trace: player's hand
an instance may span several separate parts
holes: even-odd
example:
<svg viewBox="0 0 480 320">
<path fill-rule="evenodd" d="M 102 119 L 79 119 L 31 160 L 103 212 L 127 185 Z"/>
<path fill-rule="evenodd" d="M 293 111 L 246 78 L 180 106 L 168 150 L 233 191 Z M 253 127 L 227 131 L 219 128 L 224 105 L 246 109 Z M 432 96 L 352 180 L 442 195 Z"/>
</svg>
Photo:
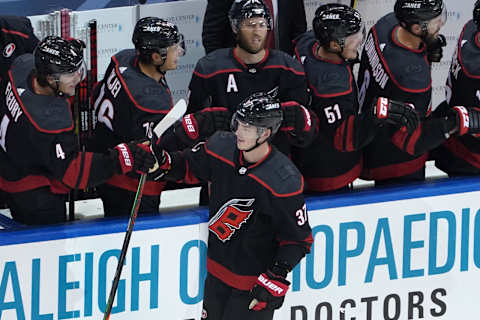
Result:
<svg viewBox="0 0 480 320">
<path fill-rule="evenodd" d="M 439 34 L 437 38 L 433 41 L 431 43 L 427 43 L 427 59 L 431 62 L 440 62 L 443 56 L 443 49 L 447 44 L 445 36 L 441 34 Z"/>
<path fill-rule="evenodd" d="M 456 131 L 459 135 L 463 135 L 468 133 L 471 134 L 476 134 L 480 133 L 480 109 L 475 107 L 473 108 L 468 108 L 461 106 L 456 106 L 452 108 L 452 112 L 456 118 L 456 126 L 457 130 Z"/>
<path fill-rule="evenodd" d="M 281 127 L 281 130 L 298 134 L 302 132 L 310 132 L 312 125 L 312 115 L 308 109 L 301 105 L 295 102 L 285 102 L 280 104 L 283 112 L 283 119 Z"/>
<path fill-rule="evenodd" d="M 252 299 L 249 306 L 249 309 L 257 311 L 267 309 L 271 310 L 280 308 L 283 303 L 290 284 L 283 276 L 277 275 L 268 269 L 266 272 L 259 275 L 255 284 L 250 293 Z"/>
<path fill-rule="evenodd" d="M 413 105 L 397 101 L 382 97 L 379 97 L 373 107 L 374 118 L 375 117 L 379 123 L 389 123 L 394 125 L 408 132 L 412 132 L 416 130 L 420 123 L 420 118 Z"/>
<path fill-rule="evenodd" d="M 181 121 L 181 125 L 177 125 L 175 128 L 175 135 L 178 140 L 189 146 L 196 143 L 200 140 L 206 139 L 217 131 L 224 130 L 229 130 L 232 114 L 227 108 L 221 107 L 212 107 L 210 108 L 206 108 L 200 111 L 190 114 L 184 116 Z"/>
<path fill-rule="evenodd" d="M 114 147 L 114 151 L 118 160 L 116 168 L 116 172 L 120 174 L 125 174 L 134 170 L 138 173 L 141 174 L 147 173 L 149 169 L 154 167 L 156 160 L 152 153 L 151 149 L 148 142 L 143 141 L 139 142 L 122 143 Z"/>
<path fill-rule="evenodd" d="M 156 143 L 151 144 L 154 156 L 157 160 L 153 169 L 149 171 L 149 176 L 154 180 L 160 179 L 165 176 L 171 168 L 171 163 L 172 163 L 170 154 L 166 151 L 160 146 L 160 139 L 157 139 Z"/>
</svg>

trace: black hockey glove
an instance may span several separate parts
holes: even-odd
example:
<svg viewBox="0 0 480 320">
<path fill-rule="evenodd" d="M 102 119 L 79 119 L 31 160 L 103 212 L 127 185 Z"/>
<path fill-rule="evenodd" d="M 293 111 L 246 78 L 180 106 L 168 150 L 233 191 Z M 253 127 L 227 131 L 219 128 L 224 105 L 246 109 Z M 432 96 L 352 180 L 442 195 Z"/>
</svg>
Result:
<svg viewBox="0 0 480 320">
<path fill-rule="evenodd" d="M 413 105 L 406 103 L 401 102 L 382 97 L 379 97 L 373 107 L 373 114 L 377 121 L 381 124 L 385 123 L 389 123 L 409 132 L 413 132 L 419 126 L 420 122 L 420 118 Z"/>
<path fill-rule="evenodd" d="M 248 308 L 257 311 L 267 309 L 271 310 L 280 308 L 284 302 L 285 296 L 291 283 L 285 279 L 288 272 L 287 270 L 283 271 L 279 271 L 280 274 L 273 272 L 275 271 L 268 270 L 258 276 L 255 286 L 251 289 L 250 295 L 252 299 Z M 277 265 L 272 268 L 273 270 L 278 269 Z"/>
<path fill-rule="evenodd" d="M 115 155 L 118 160 L 116 163 L 115 170 L 118 174 L 125 174 L 130 172 L 133 170 L 140 174 L 147 173 L 149 169 L 154 167 L 156 160 L 152 153 L 150 147 L 142 142 L 131 142 L 129 143 L 122 143 L 114 147 L 113 152 L 116 153 Z"/>
<path fill-rule="evenodd" d="M 426 43 L 427 47 L 427 57 L 428 61 L 433 62 L 440 62 L 443 56 L 443 47 L 447 46 L 447 44 L 445 36 L 439 33 L 438 37 L 429 43 Z"/>
<path fill-rule="evenodd" d="M 282 123 L 281 130 L 284 131 L 290 132 L 294 134 L 299 134 L 302 132 L 310 132 L 312 125 L 312 116 L 309 110 L 303 106 L 295 102 L 285 102 L 280 104 L 283 112 L 283 119 Z"/>
<path fill-rule="evenodd" d="M 161 179 L 171 168 L 171 158 L 170 154 L 161 147 L 159 143 L 152 143 L 152 148 L 153 154 L 157 161 L 154 168 L 150 170 L 149 177 L 155 180 Z M 158 142 L 161 140 L 159 139 L 156 141 Z"/>
<path fill-rule="evenodd" d="M 181 126 L 177 125 L 175 128 L 175 137 L 188 146 L 194 145 L 198 140 L 203 140 L 207 138 L 217 131 L 222 130 L 229 130 L 232 114 L 227 108 L 221 107 L 213 107 L 207 108 L 192 114 L 188 114 L 184 116 L 181 122 Z"/>
<path fill-rule="evenodd" d="M 456 126 L 458 135 L 471 134 L 476 134 L 480 133 L 480 108 L 466 108 L 462 106 L 456 106 L 451 109 L 450 113 L 455 116 L 456 120 Z"/>
</svg>

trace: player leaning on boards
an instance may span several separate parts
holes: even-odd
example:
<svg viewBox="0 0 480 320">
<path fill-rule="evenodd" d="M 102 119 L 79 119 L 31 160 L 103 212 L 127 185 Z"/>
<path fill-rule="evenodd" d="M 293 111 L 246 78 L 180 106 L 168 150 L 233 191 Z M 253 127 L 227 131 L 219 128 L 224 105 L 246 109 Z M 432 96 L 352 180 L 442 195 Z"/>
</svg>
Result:
<svg viewBox="0 0 480 320">
<path fill-rule="evenodd" d="M 289 286 L 286 276 L 310 249 L 313 240 L 303 195 L 303 178 L 291 161 L 271 144 L 271 140 L 280 127 L 282 120 L 282 112 L 279 101 L 264 93 L 256 93 L 241 102 L 231 120 L 232 132 L 218 131 L 205 142 L 190 149 L 168 153 L 154 144 L 154 152 L 159 160 L 160 168 L 155 174 L 169 180 L 196 183 L 200 181 L 211 181 L 210 213 L 207 268 L 208 273 L 205 285 L 203 320 L 263 320 L 272 319 L 274 310 L 281 306 Z"/>
<path fill-rule="evenodd" d="M 428 152 L 442 143 L 452 135 L 480 132 L 480 112 L 474 109 L 455 108 L 444 118 L 431 117 L 432 80 L 431 75 L 431 64 L 440 61 L 442 54 L 442 47 L 446 45 L 444 37 L 439 34 L 446 21 L 446 9 L 442 0 L 396 0 L 394 7 L 394 13 L 390 13 L 380 19 L 370 30 L 363 50 L 359 72 L 359 81 L 360 90 L 359 97 L 362 113 L 372 106 L 372 102 L 380 96 L 402 101 L 413 106 L 420 116 L 421 121 L 415 132 L 406 132 L 393 127 L 383 127 L 368 146 L 364 150 L 364 169 L 361 176 L 366 179 L 375 180 L 375 185 L 412 181 L 423 181 L 425 177 L 425 163 L 428 158 Z"/>
<path fill-rule="evenodd" d="M 299 149 L 297 161 L 300 170 L 306 179 L 306 192 L 329 192 L 347 189 L 349 184 L 359 177 L 362 169 L 362 148 L 372 141 L 379 126 L 390 125 L 399 128 L 405 126 L 410 133 L 417 127 L 419 119 L 417 113 L 411 108 L 407 108 L 401 103 L 382 98 L 371 102 L 376 105 L 367 112 L 359 113 L 357 84 L 352 71 L 353 64 L 358 61 L 358 51 L 365 38 L 365 28 L 360 13 L 347 5 L 337 4 L 326 4 L 317 8 L 312 24 L 314 29 L 297 38 L 295 52 L 298 59 L 303 63 L 311 96 L 311 109 L 317 114 L 319 121 L 319 134 L 312 144 L 303 149 Z"/>
<path fill-rule="evenodd" d="M 9 72 L 8 82 L 4 84 L 0 105 L 0 146 L 0 186 L 7 194 L 7 203 L 15 221 L 26 224 L 45 224 L 63 222 L 66 218 L 65 195 L 73 188 L 79 189 L 100 184 L 116 173 L 126 173 L 132 171 L 146 172 L 156 162 L 146 145 L 134 143 L 121 143 L 103 154 L 80 151 L 73 130 L 74 126 L 68 97 L 74 95 L 76 86 L 85 74 L 85 67 L 83 57 L 83 43 L 76 40 L 69 41 L 53 36 L 43 39 L 35 50 L 34 54 L 25 54 L 15 60 Z"/>
<path fill-rule="evenodd" d="M 127 141 L 152 138 L 152 130 L 173 106 L 172 96 L 166 81 L 165 75 L 167 71 L 176 69 L 179 56 L 184 55 L 185 51 L 183 36 L 175 25 L 157 17 L 147 17 L 139 20 L 134 29 L 132 39 L 135 49 L 126 49 L 114 55 L 105 73 L 105 77 L 94 93 L 95 111 L 98 121 L 93 138 L 89 146 L 92 150 L 102 152 L 122 141 Z M 139 175 L 135 172 L 124 175 L 116 174 L 104 184 L 97 188 L 98 193 L 102 200 L 105 216 L 129 215 L 130 210 L 137 188 Z M 160 200 L 159 196 L 164 187 L 165 183 L 148 180 L 145 184 L 139 214 L 146 213 L 158 213 Z"/>
<path fill-rule="evenodd" d="M 449 74 L 446 85 L 446 102 L 439 107 L 434 113 L 444 117 L 453 108 L 457 106 L 474 107 L 478 109 L 480 103 L 480 0 L 476 0 L 473 12 L 473 20 L 468 21 L 463 28 L 459 38 L 458 43 L 453 55 Z M 446 173 L 450 176 L 477 175 L 480 173 L 480 143 L 478 137 L 470 134 L 464 134 L 464 135 L 451 137 L 434 152 L 435 166 Z M 468 119 L 472 121 L 478 120 L 478 118 Z"/>
</svg>

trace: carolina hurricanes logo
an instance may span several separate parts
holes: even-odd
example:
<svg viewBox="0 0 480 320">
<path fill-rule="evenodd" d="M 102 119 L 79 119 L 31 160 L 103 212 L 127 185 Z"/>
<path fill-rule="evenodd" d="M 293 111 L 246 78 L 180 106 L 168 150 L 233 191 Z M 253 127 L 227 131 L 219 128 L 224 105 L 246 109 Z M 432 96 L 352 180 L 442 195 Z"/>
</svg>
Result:
<svg viewBox="0 0 480 320">
<path fill-rule="evenodd" d="M 255 199 L 232 199 L 223 205 L 209 221 L 209 230 L 215 234 L 221 241 L 225 242 L 230 239 L 236 230 L 240 229 L 241 225 L 246 222 L 253 212 L 252 205 Z"/>
<path fill-rule="evenodd" d="M 14 43 L 10 43 L 6 46 L 5 47 L 3 52 L 3 56 L 6 58 L 9 58 L 13 53 L 14 52 L 16 47 Z"/>
</svg>

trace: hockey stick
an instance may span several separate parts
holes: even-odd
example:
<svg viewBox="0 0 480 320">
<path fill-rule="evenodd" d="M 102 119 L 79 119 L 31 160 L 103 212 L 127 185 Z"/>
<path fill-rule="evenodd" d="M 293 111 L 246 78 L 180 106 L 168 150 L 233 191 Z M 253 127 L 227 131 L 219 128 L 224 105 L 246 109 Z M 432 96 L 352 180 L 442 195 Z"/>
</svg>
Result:
<svg viewBox="0 0 480 320">
<path fill-rule="evenodd" d="M 131 211 L 127 229 L 123 243 L 115 274 L 109 296 L 104 314 L 103 320 L 107 320 L 109 319 L 119 282 L 125 258 L 134 226 L 141 200 L 144 186 L 146 179 L 146 174 L 142 174 L 138 186 L 133 205 Z M 183 116 L 186 110 L 186 103 L 184 99 L 180 99 L 175 105 L 156 126 L 153 130 L 158 138 L 172 125 Z"/>
</svg>

